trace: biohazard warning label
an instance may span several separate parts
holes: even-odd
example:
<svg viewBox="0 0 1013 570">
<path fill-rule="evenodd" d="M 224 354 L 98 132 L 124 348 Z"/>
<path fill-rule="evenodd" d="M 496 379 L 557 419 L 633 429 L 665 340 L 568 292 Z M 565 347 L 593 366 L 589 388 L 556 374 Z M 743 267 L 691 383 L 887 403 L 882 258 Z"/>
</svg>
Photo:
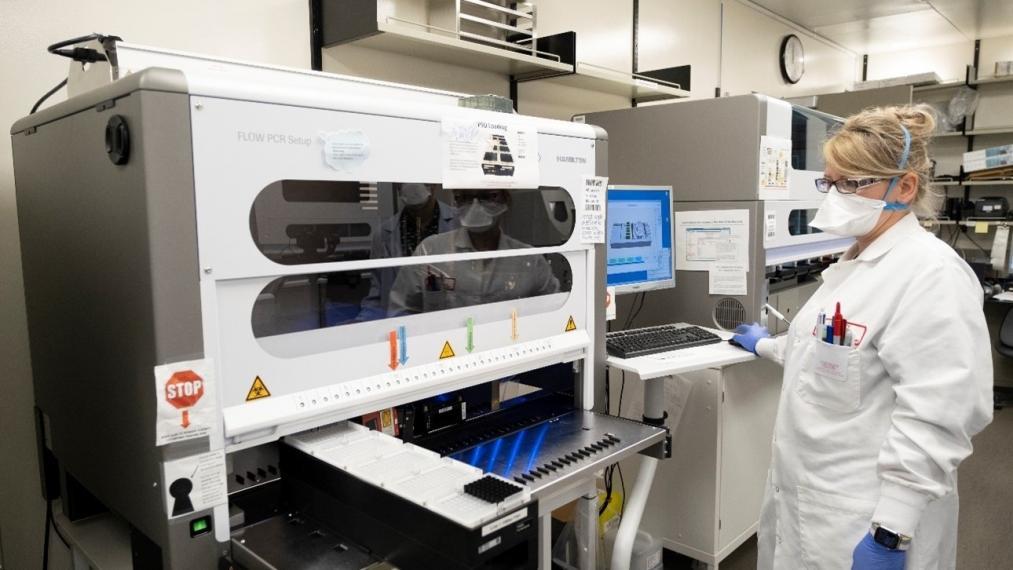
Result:
<svg viewBox="0 0 1013 570">
<path fill-rule="evenodd" d="M 246 397 L 246 401 L 251 401 L 263 398 L 269 397 L 271 394 L 267 387 L 259 376 L 256 376 Z"/>
<path fill-rule="evenodd" d="M 565 332 L 569 332 L 575 330 L 576 330 L 577 327 L 574 320 L 572 316 L 570 316 L 568 321 L 565 326 Z"/>
<path fill-rule="evenodd" d="M 156 432 L 156 445 L 163 445 L 209 435 L 213 424 L 215 405 L 214 370 L 210 360 L 193 360 L 158 366 L 154 367 L 157 407 Z"/>
<path fill-rule="evenodd" d="M 445 341 L 443 347 L 439 356 L 440 359 L 444 359 L 454 357 L 455 353 L 449 341 Z"/>
</svg>

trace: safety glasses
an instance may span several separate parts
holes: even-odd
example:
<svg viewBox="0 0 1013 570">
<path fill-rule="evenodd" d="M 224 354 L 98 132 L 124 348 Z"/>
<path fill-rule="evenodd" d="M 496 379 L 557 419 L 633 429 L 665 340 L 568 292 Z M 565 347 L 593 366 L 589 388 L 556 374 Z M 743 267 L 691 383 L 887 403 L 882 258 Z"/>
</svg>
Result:
<svg viewBox="0 0 1013 570">
<path fill-rule="evenodd" d="M 507 199 L 506 194 L 503 190 L 490 189 L 488 190 L 453 190 L 453 196 L 457 205 L 462 205 L 470 203 L 476 199 L 483 203 L 505 203 Z"/>
<path fill-rule="evenodd" d="M 825 177 L 815 179 L 815 185 L 818 191 L 822 193 L 828 193 L 832 187 L 836 187 L 838 192 L 844 194 L 854 194 L 859 190 L 885 180 L 884 178 L 843 178 L 835 180 Z"/>
</svg>

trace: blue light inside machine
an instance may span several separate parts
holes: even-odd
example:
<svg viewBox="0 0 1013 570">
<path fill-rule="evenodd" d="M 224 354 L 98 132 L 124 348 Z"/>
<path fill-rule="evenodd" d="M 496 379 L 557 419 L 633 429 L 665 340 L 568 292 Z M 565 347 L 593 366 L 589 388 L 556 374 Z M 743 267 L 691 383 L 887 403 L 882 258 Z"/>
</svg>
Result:
<svg viewBox="0 0 1013 570">
<path fill-rule="evenodd" d="M 525 435 L 527 429 L 525 429 L 515 434 L 516 438 L 513 443 L 504 473 L 508 473 L 512 470 Z"/>
<path fill-rule="evenodd" d="M 515 464 L 520 461 L 525 463 L 524 471 L 530 471 L 539 457 L 539 453 L 550 426 L 546 423 L 534 428 L 527 428 L 515 433 L 486 442 L 475 447 L 452 455 L 456 459 L 466 462 L 470 465 L 483 468 L 484 472 L 491 472 L 503 475 L 513 472 Z M 533 441 L 527 438 L 527 432 L 536 429 Z M 500 456 L 503 452 L 507 453 L 505 463 L 499 463 Z M 530 445 L 525 446 L 526 438 L 530 441 Z M 485 454 L 488 447 L 488 455 Z"/>
<path fill-rule="evenodd" d="M 470 458 L 469 457 L 468 463 L 473 466 L 477 465 L 481 457 L 482 452 L 485 444 L 481 444 L 474 449 Z"/>
<path fill-rule="evenodd" d="M 485 471 L 488 472 L 492 472 L 495 462 L 498 458 L 499 452 L 504 438 L 497 438 L 493 444 L 493 448 L 486 466 Z"/>
<path fill-rule="evenodd" d="M 525 471 L 531 471 L 535 461 L 538 456 L 545 437 L 549 428 L 549 423 L 543 423 L 540 427 L 526 465 Z"/>
</svg>

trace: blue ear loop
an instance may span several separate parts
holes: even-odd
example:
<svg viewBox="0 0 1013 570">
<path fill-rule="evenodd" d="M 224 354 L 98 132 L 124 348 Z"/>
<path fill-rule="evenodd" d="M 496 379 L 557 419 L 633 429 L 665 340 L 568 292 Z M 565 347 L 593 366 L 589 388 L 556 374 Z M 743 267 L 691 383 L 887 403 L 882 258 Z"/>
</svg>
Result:
<svg viewBox="0 0 1013 570">
<path fill-rule="evenodd" d="M 904 125 L 900 125 L 904 136 L 904 145 L 902 155 L 898 167 L 900 169 L 904 169 L 907 164 L 909 156 L 911 140 L 911 136 L 909 131 Z M 908 208 L 908 205 L 901 202 L 887 202 L 883 210 L 894 211 L 904 210 Z M 885 201 L 899 181 L 899 177 L 896 176 L 891 179 L 883 199 Z"/>
</svg>

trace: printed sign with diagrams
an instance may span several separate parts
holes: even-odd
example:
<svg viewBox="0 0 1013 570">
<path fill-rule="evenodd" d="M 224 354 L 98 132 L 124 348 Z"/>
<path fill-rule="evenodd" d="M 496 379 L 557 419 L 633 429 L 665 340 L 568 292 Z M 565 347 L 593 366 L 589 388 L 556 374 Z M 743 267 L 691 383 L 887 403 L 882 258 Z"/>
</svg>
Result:
<svg viewBox="0 0 1013 570">
<path fill-rule="evenodd" d="M 185 457 L 165 462 L 163 466 L 163 486 L 167 518 L 175 518 L 227 503 L 226 467 L 224 451 L 220 450 L 198 455 Z"/>
<path fill-rule="evenodd" d="M 739 266 L 748 271 L 749 217 L 749 210 L 703 210 L 676 212 L 675 218 L 676 268 L 682 271 L 711 271 L 715 265 Z"/>
<path fill-rule="evenodd" d="M 156 445 L 163 445 L 209 435 L 214 422 L 215 402 L 214 371 L 210 360 L 195 360 L 157 366 L 154 369 L 157 404 L 156 435 Z"/>
<path fill-rule="evenodd" d="M 536 129 L 530 125 L 516 123 L 512 120 L 481 121 L 467 121 L 446 118 L 442 122 L 443 158 L 443 187 L 448 189 L 459 188 L 537 188 L 539 184 L 538 142 Z"/>
<path fill-rule="evenodd" d="M 761 136 L 760 153 L 760 188 L 764 190 L 772 190 L 787 191 L 791 152 L 791 140 L 777 137 Z"/>
</svg>

